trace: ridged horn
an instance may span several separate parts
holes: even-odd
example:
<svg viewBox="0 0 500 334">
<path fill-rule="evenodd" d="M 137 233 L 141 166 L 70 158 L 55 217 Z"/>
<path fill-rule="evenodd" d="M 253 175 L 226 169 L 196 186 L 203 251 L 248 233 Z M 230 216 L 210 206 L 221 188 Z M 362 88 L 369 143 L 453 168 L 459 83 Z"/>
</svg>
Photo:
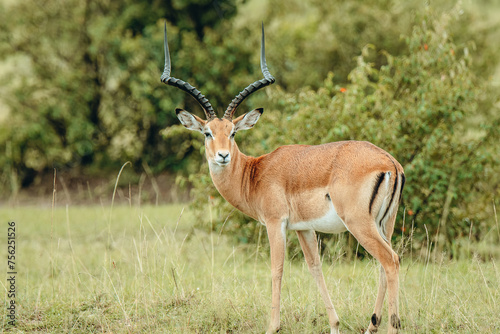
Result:
<svg viewBox="0 0 500 334">
<path fill-rule="evenodd" d="M 168 46 L 167 35 L 166 23 L 165 21 L 164 32 L 164 40 L 165 62 L 164 72 L 161 76 L 161 81 L 168 85 L 174 86 L 186 92 L 192 96 L 202 106 L 208 121 L 217 117 L 212 106 L 207 98 L 198 90 L 187 82 L 175 78 L 170 76 L 171 66 L 169 50 Z"/>
<path fill-rule="evenodd" d="M 242 102 L 246 98 L 250 95 L 258 90 L 275 82 L 275 78 L 271 75 L 267 67 L 265 55 L 265 46 L 264 29 L 264 25 L 262 22 L 262 29 L 261 52 L 261 56 L 260 61 L 261 65 L 261 69 L 264 79 L 258 80 L 248 86 L 235 97 L 229 105 L 226 110 L 223 117 L 231 121 L 236 109 Z"/>
</svg>

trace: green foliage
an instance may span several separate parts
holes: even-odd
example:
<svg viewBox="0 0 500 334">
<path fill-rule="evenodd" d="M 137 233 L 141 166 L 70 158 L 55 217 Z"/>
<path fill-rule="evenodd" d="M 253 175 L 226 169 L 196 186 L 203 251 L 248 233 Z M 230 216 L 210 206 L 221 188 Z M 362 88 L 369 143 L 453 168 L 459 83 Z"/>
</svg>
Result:
<svg viewBox="0 0 500 334">
<path fill-rule="evenodd" d="M 491 203 L 496 191 L 498 196 L 498 149 L 496 144 L 500 138 L 499 117 L 490 118 L 490 109 L 480 109 L 487 86 L 479 81 L 472 70 L 469 44 L 455 45 L 447 28 L 460 18 L 460 9 L 454 9 L 436 16 L 429 8 L 417 16 L 417 23 L 410 34 L 404 37 L 405 51 L 394 56 L 385 51 L 377 51 L 374 45 L 367 45 L 357 59 L 357 65 L 349 74 L 350 82 L 343 87 L 335 84 L 332 72 L 318 90 L 306 88 L 292 94 L 275 87 L 268 89 L 270 104 L 259 125 L 237 140 L 242 143 L 242 151 L 251 155 L 259 155 L 291 142 L 310 145 L 342 140 L 367 140 L 386 150 L 402 163 L 407 179 L 402 205 L 406 210 L 405 230 L 402 226 L 403 210 L 399 214 L 396 233 L 398 239 L 402 232 L 414 233 L 413 246 L 418 249 L 429 240 L 453 256 L 455 252 L 453 246 L 458 237 L 468 236 L 475 222 L 473 238 L 483 238 L 492 227 L 491 207 L 489 220 L 483 207 L 463 204 L 478 202 Z M 216 211 L 215 228 L 220 230 L 231 209 L 210 185 L 205 169 L 193 178 L 195 203 L 201 216 L 206 214 L 208 193 Z M 223 230 L 240 241 L 256 242 L 259 237 L 259 228 L 247 218 L 233 213 Z M 368 60 L 376 58 L 373 54 L 384 55 L 385 65 L 377 67 Z M 298 247 L 295 241 L 290 247 Z M 331 237 L 324 236 L 324 242 Z"/>
<path fill-rule="evenodd" d="M 160 136 L 160 130 L 177 121 L 172 111 L 186 99 L 186 104 L 193 104 L 183 92 L 171 90 L 167 95 L 159 80 L 163 58 L 163 41 L 162 18 L 167 17 L 183 31 L 169 25 L 172 48 L 185 50 L 173 55 L 176 75 L 189 80 L 191 75 L 183 68 L 189 68 L 192 63 L 198 63 L 202 69 L 191 69 L 200 73 L 217 57 L 215 53 L 191 52 L 200 48 L 200 39 L 225 17 L 235 14 L 234 0 L 218 1 L 216 6 L 210 1 L 166 1 L 150 4 L 144 1 L 128 1 L 117 3 L 102 1 L 67 1 L 62 4 L 56 1 L 45 1 L 42 9 L 37 2 L 28 0 L 7 5 L 0 13 L 0 59 L 9 69 L 3 72 L 0 88 L 0 99 L 8 106 L 9 112 L 6 120 L 0 123 L 0 149 L 4 154 L 0 155 L 1 184 L 9 184 L 12 190 L 28 185 L 39 175 L 54 168 L 66 170 L 72 169 L 75 175 L 82 171 L 102 173 L 105 169 L 115 171 L 124 161 L 131 160 L 137 170 L 148 164 L 154 172 L 180 169 L 183 165 L 176 148 L 186 136 L 166 141 Z M 213 67 L 210 80 L 199 78 L 213 91 L 221 76 L 214 72 L 221 67 Z M 201 59 L 198 54 L 209 54 Z"/>
</svg>

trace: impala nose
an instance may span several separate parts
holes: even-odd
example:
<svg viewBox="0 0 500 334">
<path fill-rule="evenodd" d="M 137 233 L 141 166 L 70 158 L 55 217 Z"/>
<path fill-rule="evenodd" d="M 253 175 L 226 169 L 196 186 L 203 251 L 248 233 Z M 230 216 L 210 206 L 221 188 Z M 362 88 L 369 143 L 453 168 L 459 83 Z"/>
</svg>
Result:
<svg viewBox="0 0 500 334">
<path fill-rule="evenodd" d="M 218 163 L 225 164 L 229 163 L 231 159 L 230 158 L 230 153 L 227 151 L 218 151 L 217 154 L 217 159 L 216 159 Z"/>
</svg>

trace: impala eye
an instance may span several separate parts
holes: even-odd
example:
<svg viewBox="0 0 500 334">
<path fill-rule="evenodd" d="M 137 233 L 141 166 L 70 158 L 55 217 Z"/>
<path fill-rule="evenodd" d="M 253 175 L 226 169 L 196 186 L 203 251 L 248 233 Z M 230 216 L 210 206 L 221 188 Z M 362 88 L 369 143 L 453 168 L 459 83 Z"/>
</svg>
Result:
<svg viewBox="0 0 500 334">
<path fill-rule="evenodd" d="M 230 135 L 230 139 L 233 139 L 235 136 L 236 132 L 234 132 Z"/>
<path fill-rule="evenodd" d="M 212 134 L 207 132 L 205 133 L 204 134 L 207 139 L 208 139 L 212 138 Z"/>
</svg>

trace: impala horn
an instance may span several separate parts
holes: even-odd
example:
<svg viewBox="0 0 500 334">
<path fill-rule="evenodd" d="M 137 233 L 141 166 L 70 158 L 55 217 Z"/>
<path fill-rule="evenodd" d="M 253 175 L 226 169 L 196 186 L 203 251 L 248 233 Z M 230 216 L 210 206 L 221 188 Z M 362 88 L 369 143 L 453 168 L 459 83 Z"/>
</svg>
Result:
<svg viewBox="0 0 500 334">
<path fill-rule="evenodd" d="M 207 98 L 198 90 L 194 87 L 188 83 L 170 76 L 171 66 L 167 37 L 166 23 L 165 21 L 164 32 L 164 39 L 165 61 L 165 65 L 163 74 L 161 76 L 161 81 L 168 85 L 174 86 L 186 92 L 192 96 L 202 107 L 208 120 L 211 120 L 217 117 L 212 106 Z"/>
<path fill-rule="evenodd" d="M 229 105 L 226 110 L 223 117 L 231 121 L 236 109 L 241 103 L 241 102 L 251 94 L 262 88 L 271 84 L 275 82 L 275 78 L 271 75 L 267 67 L 265 54 L 264 26 L 262 22 L 262 29 L 261 52 L 261 56 L 260 60 L 261 64 L 261 69 L 264 79 L 256 81 L 248 86 L 235 97 Z"/>
</svg>

